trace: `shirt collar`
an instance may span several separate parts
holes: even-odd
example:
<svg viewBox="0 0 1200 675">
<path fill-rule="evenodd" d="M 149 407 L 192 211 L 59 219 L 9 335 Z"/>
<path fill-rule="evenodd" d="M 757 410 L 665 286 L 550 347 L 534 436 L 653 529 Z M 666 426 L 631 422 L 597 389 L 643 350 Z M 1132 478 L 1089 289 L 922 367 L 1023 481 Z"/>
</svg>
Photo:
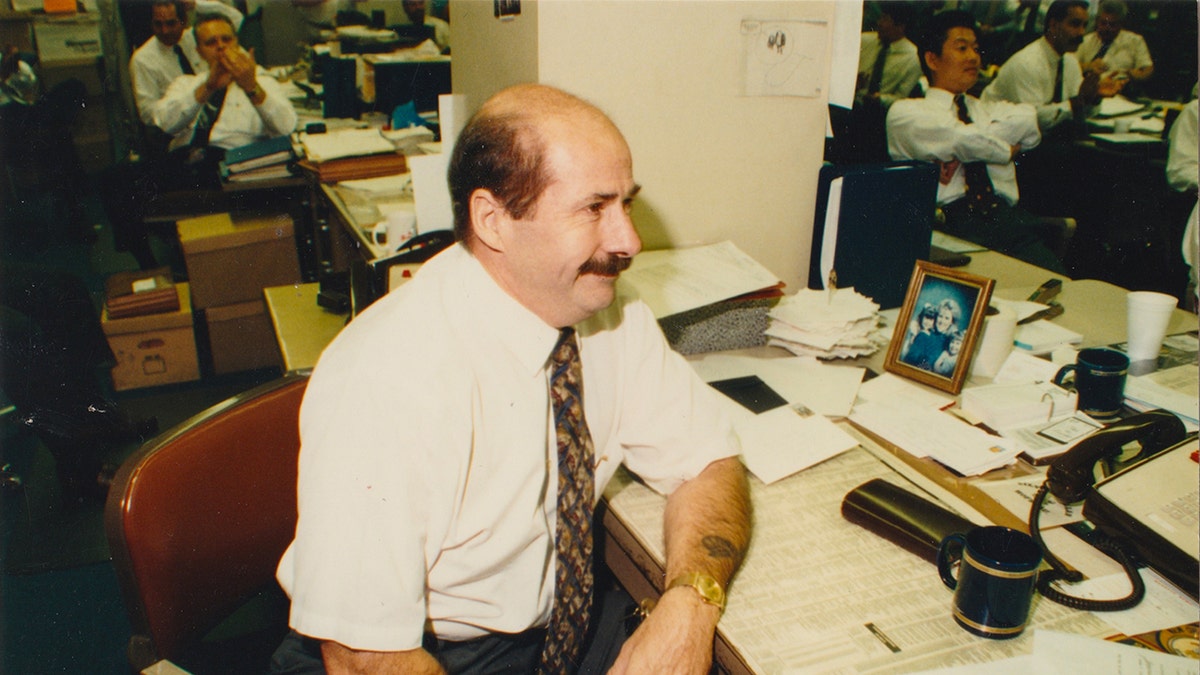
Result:
<svg viewBox="0 0 1200 675">
<path fill-rule="evenodd" d="M 931 87 L 927 90 L 925 98 L 929 101 L 942 105 L 948 109 L 954 110 L 954 100 L 957 95 L 947 90 L 936 87 Z"/>
<path fill-rule="evenodd" d="M 523 370 L 533 376 L 542 371 L 559 337 L 559 330 L 549 325 L 502 289 L 474 256 L 462 244 L 455 244 L 437 257 L 448 256 L 460 273 L 457 277 L 460 307 L 464 310 L 462 316 L 479 332 L 479 338 L 493 343 L 512 354 Z"/>
<path fill-rule="evenodd" d="M 1044 36 L 1038 39 L 1037 43 L 1041 48 L 1045 57 L 1049 63 L 1056 65 L 1058 62 L 1064 55 L 1060 55 Z"/>
</svg>

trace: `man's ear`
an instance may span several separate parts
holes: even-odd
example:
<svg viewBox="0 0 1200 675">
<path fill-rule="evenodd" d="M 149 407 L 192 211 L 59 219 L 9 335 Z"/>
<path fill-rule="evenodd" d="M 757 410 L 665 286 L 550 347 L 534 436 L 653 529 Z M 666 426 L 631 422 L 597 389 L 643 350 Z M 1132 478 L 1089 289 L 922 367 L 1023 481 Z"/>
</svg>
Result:
<svg viewBox="0 0 1200 675">
<path fill-rule="evenodd" d="M 469 212 L 474 236 L 481 244 L 495 251 L 504 251 L 504 227 L 509 218 L 507 211 L 501 201 L 489 190 L 482 188 L 478 188 L 472 192 L 469 198 Z"/>
<path fill-rule="evenodd" d="M 937 56 L 934 52 L 928 51 L 922 52 L 922 57 L 926 66 L 931 74 L 935 72 L 934 60 Z M 932 81 L 930 81 L 930 85 L 932 86 Z M 933 78 L 926 78 L 931 80 Z"/>
</svg>

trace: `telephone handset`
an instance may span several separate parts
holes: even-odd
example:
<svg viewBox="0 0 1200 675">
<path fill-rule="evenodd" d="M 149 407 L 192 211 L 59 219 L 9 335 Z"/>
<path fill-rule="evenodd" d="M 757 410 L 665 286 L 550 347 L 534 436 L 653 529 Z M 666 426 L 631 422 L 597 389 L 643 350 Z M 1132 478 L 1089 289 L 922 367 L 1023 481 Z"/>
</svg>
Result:
<svg viewBox="0 0 1200 675">
<path fill-rule="evenodd" d="M 1047 484 L 1050 492 L 1062 503 L 1073 503 L 1083 501 L 1095 483 L 1094 471 L 1097 463 L 1102 460 L 1112 461 L 1120 456 L 1123 446 L 1133 441 L 1139 441 L 1142 449 L 1130 462 L 1144 460 L 1176 444 L 1186 436 L 1187 430 L 1177 416 L 1164 410 L 1153 410 L 1130 417 L 1099 431 L 1081 441 L 1069 451 L 1063 454 L 1050 465 L 1047 472 Z"/>
<path fill-rule="evenodd" d="M 1044 597 L 1067 606 L 1088 611 L 1117 611 L 1131 608 L 1140 602 L 1144 594 L 1144 586 L 1135 562 L 1119 542 L 1096 532 L 1092 544 L 1121 564 L 1129 577 L 1133 590 L 1127 597 L 1113 600 L 1087 600 L 1067 595 L 1052 585 L 1060 579 L 1072 583 L 1083 580 L 1079 571 L 1069 569 L 1049 551 L 1040 534 L 1039 517 L 1046 493 L 1053 494 L 1061 503 L 1070 504 L 1085 500 L 1095 484 L 1095 465 L 1101 461 L 1113 461 L 1120 456 L 1123 446 L 1133 441 L 1141 442 L 1141 450 L 1132 460 L 1142 461 L 1184 440 L 1188 433 L 1182 422 L 1172 413 L 1160 409 L 1136 415 L 1114 424 L 1086 438 L 1051 464 L 1047 471 L 1047 478 L 1034 497 L 1029 517 L 1030 533 L 1043 551 L 1045 559 L 1052 569 L 1039 575 L 1038 589 Z"/>
</svg>

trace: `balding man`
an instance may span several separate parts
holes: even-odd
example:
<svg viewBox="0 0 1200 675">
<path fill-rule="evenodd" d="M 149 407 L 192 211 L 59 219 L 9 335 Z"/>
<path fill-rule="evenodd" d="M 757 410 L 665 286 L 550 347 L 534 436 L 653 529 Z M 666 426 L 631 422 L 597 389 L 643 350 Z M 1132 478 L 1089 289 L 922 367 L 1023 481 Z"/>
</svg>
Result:
<svg viewBox="0 0 1200 675">
<path fill-rule="evenodd" d="M 614 671 L 707 673 L 725 588 L 748 546 L 750 509 L 737 440 L 715 394 L 668 345 L 646 305 L 617 292 L 616 280 L 642 246 L 629 215 L 637 192 L 629 147 L 613 123 L 596 107 L 550 86 L 524 85 L 502 91 L 484 104 L 457 139 L 449 173 L 458 243 L 427 262 L 412 281 L 372 305 L 329 345 L 314 371 L 301 412 L 298 525 L 295 538 L 279 565 L 278 578 L 291 597 L 291 635 L 276 655 L 276 672 L 306 672 L 304 663 L 333 672 L 574 672 L 589 648 L 593 621 L 592 506 L 621 464 L 668 497 L 665 516 L 667 591 L 620 651 Z"/>
</svg>

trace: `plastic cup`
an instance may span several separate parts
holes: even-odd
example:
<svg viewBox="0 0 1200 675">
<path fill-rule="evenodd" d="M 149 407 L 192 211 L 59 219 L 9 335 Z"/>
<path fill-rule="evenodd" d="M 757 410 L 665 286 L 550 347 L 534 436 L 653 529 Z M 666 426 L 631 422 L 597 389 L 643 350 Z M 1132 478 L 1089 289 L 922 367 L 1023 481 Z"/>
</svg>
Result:
<svg viewBox="0 0 1200 675">
<path fill-rule="evenodd" d="M 1170 317 L 1177 304 L 1176 298 L 1164 293 L 1145 291 L 1135 291 L 1127 294 L 1128 321 L 1127 344 L 1127 353 L 1131 361 L 1143 361 L 1157 358 L 1165 336 Z"/>
</svg>

